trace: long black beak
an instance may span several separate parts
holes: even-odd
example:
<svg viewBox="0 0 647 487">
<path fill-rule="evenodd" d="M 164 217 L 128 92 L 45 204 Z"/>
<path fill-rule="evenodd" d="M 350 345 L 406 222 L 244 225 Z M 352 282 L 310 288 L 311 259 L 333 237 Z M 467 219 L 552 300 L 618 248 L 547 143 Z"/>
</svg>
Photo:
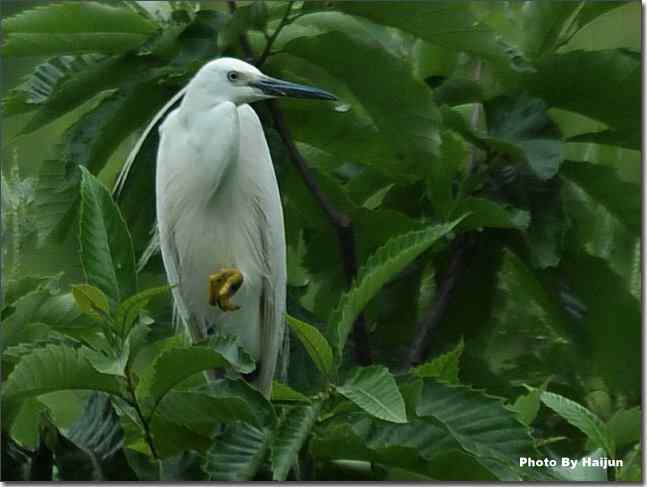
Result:
<svg viewBox="0 0 647 487">
<path fill-rule="evenodd" d="M 265 94 L 273 96 L 285 96 L 297 98 L 307 98 L 329 100 L 338 100 L 335 96 L 323 90 L 316 88 L 289 82 L 269 77 L 265 77 L 252 81 L 248 85 L 262 90 Z"/>
</svg>

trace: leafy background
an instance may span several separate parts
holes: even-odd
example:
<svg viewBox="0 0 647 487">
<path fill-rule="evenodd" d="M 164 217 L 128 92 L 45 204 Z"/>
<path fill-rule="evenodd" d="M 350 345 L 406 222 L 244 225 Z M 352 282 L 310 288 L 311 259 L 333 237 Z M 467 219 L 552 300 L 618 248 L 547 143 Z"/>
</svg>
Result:
<svg viewBox="0 0 647 487">
<path fill-rule="evenodd" d="M 7 480 L 240 480 L 244 479 L 359 480 L 641 480 L 640 266 L 640 4 L 636 2 L 537 2 L 182 2 L 3 2 L 2 253 L 2 477 Z M 203 63 L 222 54 L 248 59 L 273 76 L 321 87 L 340 97 L 336 104 L 289 100 L 255 105 L 271 147 L 282 196 L 288 241 L 290 361 L 268 401 L 238 377 L 254 368 L 253 360 L 231 336 L 192 345 L 172 331 L 169 298 L 158 253 L 148 252 L 154 215 L 155 129 L 136 147 L 143 129 Z M 519 468 L 519 456 L 580 458 L 587 455 L 624 459 L 623 468 Z M 227 378 L 205 383 L 203 369 L 227 368 Z M 130 153 L 133 164 L 128 180 L 117 182 L 118 175 Z"/>
</svg>

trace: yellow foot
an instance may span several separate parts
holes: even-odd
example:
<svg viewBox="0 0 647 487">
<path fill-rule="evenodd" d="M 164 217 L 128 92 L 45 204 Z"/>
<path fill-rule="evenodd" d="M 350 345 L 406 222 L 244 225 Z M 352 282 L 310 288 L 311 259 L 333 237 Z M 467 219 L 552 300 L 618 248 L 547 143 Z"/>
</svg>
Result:
<svg viewBox="0 0 647 487">
<path fill-rule="evenodd" d="M 213 306 L 218 305 L 224 311 L 234 311 L 241 308 L 230 301 L 233 296 L 243 283 L 243 277 L 240 271 L 234 268 L 225 268 L 209 276 L 209 303 Z"/>
</svg>

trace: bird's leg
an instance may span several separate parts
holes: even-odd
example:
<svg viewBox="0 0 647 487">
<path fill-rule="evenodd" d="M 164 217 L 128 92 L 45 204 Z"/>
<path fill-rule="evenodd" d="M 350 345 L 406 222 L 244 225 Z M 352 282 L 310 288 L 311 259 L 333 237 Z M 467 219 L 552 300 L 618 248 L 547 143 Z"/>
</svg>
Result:
<svg viewBox="0 0 647 487">
<path fill-rule="evenodd" d="M 222 311 L 234 311 L 241 308 L 230 301 L 233 296 L 243 283 L 243 277 L 240 271 L 234 268 L 225 268 L 209 276 L 209 303 L 213 306 L 218 305 Z"/>
</svg>

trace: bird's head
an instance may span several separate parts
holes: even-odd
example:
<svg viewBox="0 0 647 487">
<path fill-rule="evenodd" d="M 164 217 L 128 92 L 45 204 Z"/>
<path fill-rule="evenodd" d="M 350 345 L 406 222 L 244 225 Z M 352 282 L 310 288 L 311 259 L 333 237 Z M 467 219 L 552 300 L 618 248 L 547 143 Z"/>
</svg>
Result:
<svg viewBox="0 0 647 487">
<path fill-rule="evenodd" d="M 239 105 L 265 99 L 280 97 L 309 98 L 329 100 L 336 100 L 335 96 L 323 90 L 316 88 L 280 80 L 265 75 L 255 67 L 243 61 L 233 58 L 220 58 L 206 64 L 200 69 L 191 82 L 189 89 L 202 91 L 202 96 L 209 97 L 216 101 L 229 101 Z"/>
</svg>

